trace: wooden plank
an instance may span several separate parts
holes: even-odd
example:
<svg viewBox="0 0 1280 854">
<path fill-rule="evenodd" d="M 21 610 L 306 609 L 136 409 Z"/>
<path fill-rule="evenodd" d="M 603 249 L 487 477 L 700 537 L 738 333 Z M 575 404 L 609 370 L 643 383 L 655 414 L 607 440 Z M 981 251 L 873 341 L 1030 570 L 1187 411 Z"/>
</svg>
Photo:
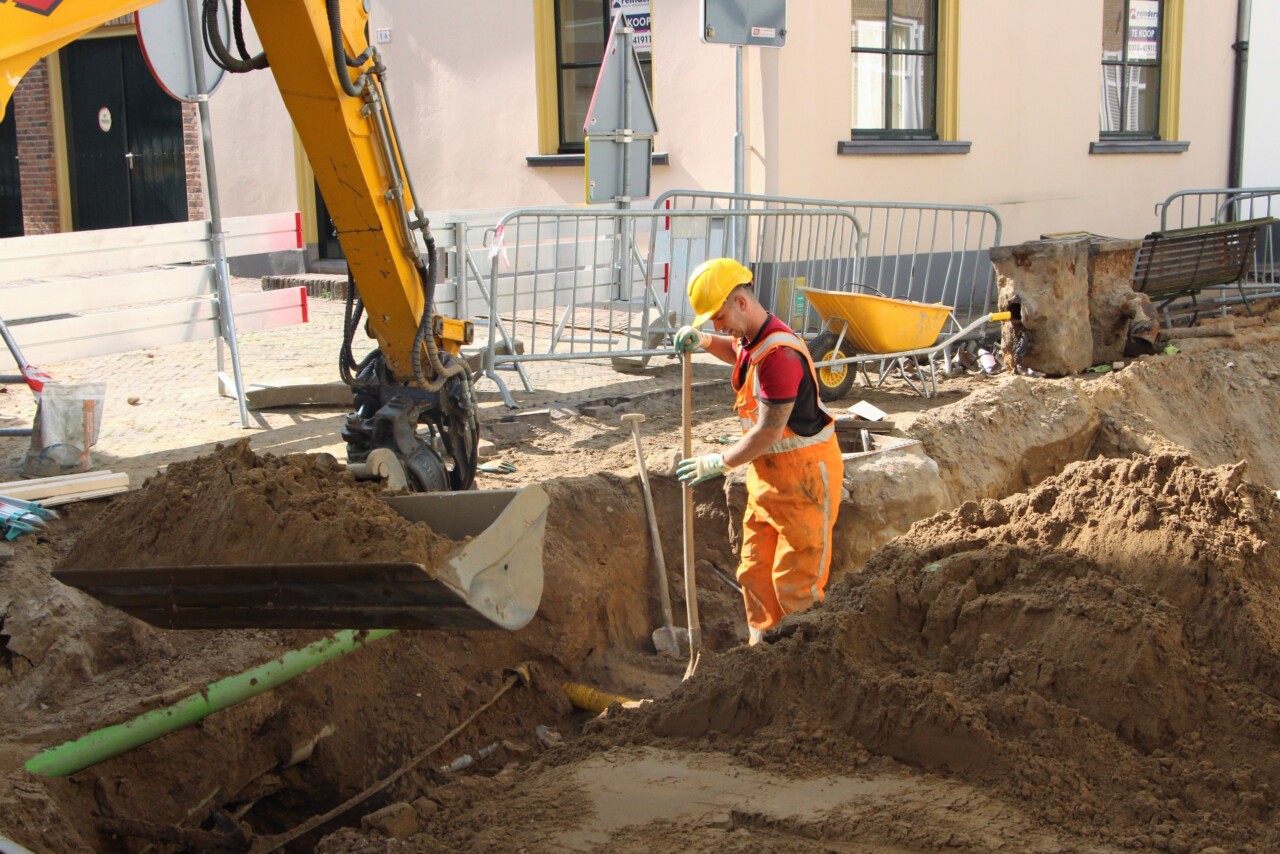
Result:
<svg viewBox="0 0 1280 854">
<path fill-rule="evenodd" d="M 11 323 L 16 320 L 65 314 L 76 314 L 109 308 L 175 299 L 186 299 L 211 295 L 216 289 L 214 268 L 210 265 L 150 269 L 116 276 L 52 280 L 0 289 L 0 317 Z"/>
<path fill-rule="evenodd" d="M 137 269 L 170 264 L 211 262 L 210 222 L 202 221 L 28 236 L 0 239 L 0 282 L 47 279 L 51 275 L 68 276 L 91 275 L 113 270 Z M 227 218 L 223 222 L 227 253 L 230 257 L 301 248 L 297 212 L 269 214 Z"/>
<path fill-rule="evenodd" d="M 308 301 L 305 287 L 300 287 L 236 295 L 232 301 L 237 334 L 241 335 L 265 331 L 289 325 L 308 322 Z"/>
<path fill-rule="evenodd" d="M 14 488 L 28 486 L 34 483 L 47 484 L 74 481 L 83 481 L 88 479 L 101 478 L 114 473 L 107 470 L 103 471 L 79 472 L 42 478 L 26 479 L 4 482 L 0 482 L 0 495 L 9 495 L 8 490 Z"/>
<path fill-rule="evenodd" d="M 74 480 L 53 479 L 59 482 L 50 483 L 43 479 L 36 479 L 26 482 L 21 486 L 9 486 L 0 493 L 8 497 L 23 500 L 39 502 L 46 505 L 53 503 L 62 503 L 87 497 L 96 497 L 109 491 L 122 491 L 128 488 L 129 478 L 127 473 L 102 472 L 96 477 Z"/>
<path fill-rule="evenodd" d="M 107 271 L 211 260 L 208 233 L 209 223 L 205 221 L 17 237 L 0 240 L 0 281 L 13 281 L 47 279 L 51 274 L 66 276 L 97 274 Z"/>
<path fill-rule="evenodd" d="M 21 326 L 11 330 L 28 361 L 39 366 L 133 350 L 144 350 L 187 341 L 211 339 L 218 333 L 216 302 L 212 299 L 201 299 L 55 320 Z M 7 349 L 0 354 L 0 365 L 13 364 Z"/>
<path fill-rule="evenodd" d="M 223 224 L 227 257 L 238 257 L 255 254 L 302 249 L 302 240 L 299 216 L 296 211 L 260 215 L 225 218 Z"/>
<path fill-rule="evenodd" d="M 834 426 L 837 433 L 854 433 L 864 430 L 875 433 L 889 433 L 895 429 L 893 421 L 872 421 L 863 419 L 837 416 L 834 422 Z"/>
<path fill-rule="evenodd" d="M 57 506 L 78 501 L 89 500 L 127 492 L 131 487 L 124 485 L 115 487 L 106 488 L 79 493 L 53 497 L 39 502 L 44 506 Z"/>
<path fill-rule="evenodd" d="M 54 320 L 15 327 L 12 331 L 29 363 L 44 365 L 120 352 L 154 349 L 171 344 L 213 339 L 219 334 L 220 326 L 217 301 L 210 298 L 156 305 Z M 233 299 L 237 331 L 241 335 L 308 321 L 305 287 L 236 295 Z M 16 368 L 6 347 L 0 354 L 0 370 Z"/>
</svg>

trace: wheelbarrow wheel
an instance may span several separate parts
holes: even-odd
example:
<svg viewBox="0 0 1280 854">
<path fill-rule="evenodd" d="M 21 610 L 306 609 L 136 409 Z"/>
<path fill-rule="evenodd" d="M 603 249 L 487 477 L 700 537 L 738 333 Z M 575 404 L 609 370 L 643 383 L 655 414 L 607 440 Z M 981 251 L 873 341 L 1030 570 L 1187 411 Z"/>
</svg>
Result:
<svg viewBox="0 0 1280 854">
<path fill-rule="evenodd" d="M 855 367 L 851 364 L 845 364 L 817 368 L 818 392 L 821 399 L 828 402 L 838 400 L 844 397 L 852 386 L 856 375 Z M 841 341 L 836 333 L 823 332 L 810 343 L 810 350 L 815 362 L 852 358 L 857 354 L 847 339 Z"/>
</svg>

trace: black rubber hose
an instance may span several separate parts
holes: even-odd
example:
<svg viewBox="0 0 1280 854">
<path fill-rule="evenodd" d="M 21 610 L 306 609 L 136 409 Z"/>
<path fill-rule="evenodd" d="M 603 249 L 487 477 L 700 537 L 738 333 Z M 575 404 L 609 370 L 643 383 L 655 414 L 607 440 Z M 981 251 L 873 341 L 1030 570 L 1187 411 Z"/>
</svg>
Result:
<svg viewBox="0 0 1280 854">
<path fill-rule="evenodd" d="M 234 56 L 222 39 L 218 26 L 217 15 L 219 0 L 204 0 L 202 12 L 202 28 L 206 49 L 213 61 L 220 67 L 232 73 L 242 73 L 267 68 L 269 64 L 265 51 L 246 60 Z"/>
<path fill-rule="evenodd" d="M 232 11 L 232 30 L 235 42 L 241 59 L 250 60 L 251 56 L 248 51 L 244 39 L 242 25 L 242 0 L 233 0 Z"/>
<path fill-rule="evenodd" d="M 340 378 L 348 385 L 352 385 L 360 370 L 355 367 L 354 355 L 351 348 L 354 337 L 363 309 L 362 300 L 357 307 L 356 291 L 352 275 L 348 267 L 347 285 L 345 297 L 343 339 L 340 349 L 339 358 Z"/>
<path fill-rule="evenodd" d="M 326 11 L 329 25 L 333 55 L 338 79 L 345 93 L 352 97 L 360 97 L 361 91 L 351 80 L 346 68 L 346 53 L 342 38 L 340 15 L 340 6 L 341 0 L 326 0 Z"/>
</svg>

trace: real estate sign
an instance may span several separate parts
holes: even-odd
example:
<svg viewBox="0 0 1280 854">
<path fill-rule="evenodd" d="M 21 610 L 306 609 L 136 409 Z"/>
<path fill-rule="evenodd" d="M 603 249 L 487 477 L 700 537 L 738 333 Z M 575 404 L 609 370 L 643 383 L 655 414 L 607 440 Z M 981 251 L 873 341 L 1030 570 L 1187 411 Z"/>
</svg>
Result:
<svg viewBox="0 0 1280 854">
<path fill-rule="evenodd" d="M 1128 60 L 1144 60 L 1153 61 L 1157 59 L 1157 41 L 1159 29 L 1159 0 L 1130 0 L 1128 28 Z"/>
</svg>

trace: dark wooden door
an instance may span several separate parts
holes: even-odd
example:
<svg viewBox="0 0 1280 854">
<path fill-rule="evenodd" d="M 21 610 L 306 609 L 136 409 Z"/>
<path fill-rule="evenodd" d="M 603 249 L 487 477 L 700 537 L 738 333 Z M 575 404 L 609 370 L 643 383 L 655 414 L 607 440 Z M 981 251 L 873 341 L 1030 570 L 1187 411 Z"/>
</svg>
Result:
<svg viewBox="0 0 1280 854">
<path fill-rule="evenodd" d="M 75 41 L 62 50 L 64 106 L 67 131 L 73 226 L 78 230 L 154 224 L 187 220 L 187 207 L 181 105 L 163 92 L 148 70 L 135 36 Z"/>
<path fill-rule="evenodd" d="M 15 109 L 11 100 L 4 118 L 0 123 L 0 238 L 24 235 L 24 230 L 17 144 Z"/>
<path fill-rule="evenodd" d="M 345 255 L 339 240 L 337 231 L 322 195 L 317 184 L 315 190 L 318 237 L 318 257 L 322 259 L 335 260 L 345 259 Z"/>
</svg>

